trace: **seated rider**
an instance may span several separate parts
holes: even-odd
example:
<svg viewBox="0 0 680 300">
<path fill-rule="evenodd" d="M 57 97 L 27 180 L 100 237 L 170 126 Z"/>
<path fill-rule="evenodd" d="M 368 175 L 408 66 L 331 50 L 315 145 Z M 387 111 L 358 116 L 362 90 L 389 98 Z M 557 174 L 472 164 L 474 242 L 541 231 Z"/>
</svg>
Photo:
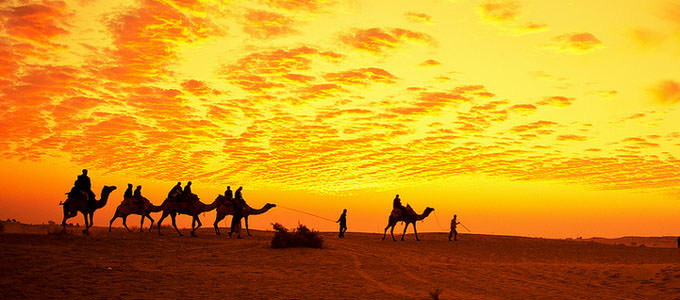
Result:
<svg viewBox="0 0 680 300">
<path fill-rule="evenodd" d="M 141 185 L 138 185 L 135 190 L 134 193 L 133 197 L 134 201 L 133 203 L 141 207 L 143 205 L 143 201 L 144 197 L 141 194 Z"/>
<path fill-rule="evenodd" d="M 397 194 L 393 201 L 393 209 L 398 209 L 399 212 L 402 213 L 405 211 L 405 207 L 401 204 L 401 199 L 400 199 L 398 194 Z"/>
<path fill-rule="evenodd" d="M 90 179 L 87 175 L 88 171 L 86 169 L 82 169 L 82 174 L 77 177 L 77 179 L 74 184 L 74 189 L 86 195 L 87 195 L 88 204 L 91 205 L 95 204 L 96 198 L 95 200 L 95 195 L 91 190 L 91 183 Z"/>
<path fill-rule="evenodd" d="M 168 199 L 173 199 L 178 196 L 182 194 L 183 192 L 181 185 L 181 182 L 177 182 L 177 183 L 171 190 L 168 194 Z"/>
<path fill-rule="evenodd" d="M 132 184 L 128 183 L 128 185 L 126 191 L 124 193 L 124 199 L 127 198 L 131 198 L 133 197 Z"/>
<path fill-rule="evenodd" d="M 192 182 L 190 181 L 188 181 L 183 190 L 183 195 L 182 200 L 185 201 L 189 201 L 189 199 L 194 199 L 192 198 L 196 196 L 192 193 L 191 188 Z"/>
<path fill-rule="evenodd" d="M 229 186 L 228 185 L 227 189 L 224 194 L 226 201 L 232 201 L 233 199 L 233 193 Z"/>
</svg>

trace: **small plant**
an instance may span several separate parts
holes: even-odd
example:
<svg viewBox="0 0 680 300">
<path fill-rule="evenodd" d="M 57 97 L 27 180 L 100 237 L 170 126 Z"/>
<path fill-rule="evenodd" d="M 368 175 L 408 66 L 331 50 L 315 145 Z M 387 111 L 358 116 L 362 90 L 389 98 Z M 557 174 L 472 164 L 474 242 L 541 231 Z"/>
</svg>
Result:
<svg viewBox="0 0 680 300">
<path fill-rule="evenodd" d="M 439 297 L 442 291 L 440 288 L 436 288 L 428 293 L 430 294 L 430 295 L 433 300 L 439 300 Z"/>
<path fill-rule="evenodd" d="M 323 240 L 317 231 L 310 230 L 305 226 L 299 223 L 298 228 L 290 232 L 282 225 L 276 222 L 273 226 L 275 233 L 272 239 L 271 247 L 274 248 L 307 247 L 312 248 L 323 248 Z"/>
</svg>

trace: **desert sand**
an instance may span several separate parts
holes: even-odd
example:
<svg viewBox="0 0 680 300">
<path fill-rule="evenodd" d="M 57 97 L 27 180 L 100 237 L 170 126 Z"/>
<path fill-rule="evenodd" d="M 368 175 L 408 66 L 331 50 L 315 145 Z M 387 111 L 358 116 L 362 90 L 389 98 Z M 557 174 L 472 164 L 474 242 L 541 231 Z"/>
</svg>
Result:
<svg viewBox="0 0 680 300">
<path fill-rule="evenodd" d="M 74 231 L 67 234 L 47 235 L 47 226 L 31 226 L 12 224 L 0 236 L 0 289 L 3 299 L 158 299 L 165 298 L 240 299 L 432 299 L 429 292 L 440 288 L 439 299 L 680 299 L 680 249 L 675 249 L 675 241 L 672 237 L 651 239 L 637 238 L 632 246 L 608 240 L 609 244 L 585 240 L 565 240 L 462 234 L 458 242 L 449 242 L 445 233 L 422 233 L 420 243 L 408 234 L 405 241 L 382 240 L 379 234 L 347 232 L 345 239 L 338 239 L 335 233 L 323 233 L 325 249 L 269 249 L 272 232 L 252 231 L 253 236 L 239 240 L 215 235 L 212 229 L 201 229 L 198 237 L 178 236 L 168 228 L 164 228 L 164 236 L 158 236 L 156 232 L 126 232 L 118 228 L 110 233 L 103 228 L 94 227 L 89 237 Z"/>
</svg>

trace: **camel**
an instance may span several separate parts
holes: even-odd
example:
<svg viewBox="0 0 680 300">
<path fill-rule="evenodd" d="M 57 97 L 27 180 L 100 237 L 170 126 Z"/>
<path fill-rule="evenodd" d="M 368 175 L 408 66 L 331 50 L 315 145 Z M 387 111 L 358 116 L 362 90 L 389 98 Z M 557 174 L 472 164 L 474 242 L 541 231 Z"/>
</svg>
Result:
<svg viewBox="0 0 680 300">
<path fill-rule="evenodd" d="M 228 215 L 234 215 L 235 212 L 232 200 L 227 202 L 225 197 L 221 195 L 217 198 L 222 197 L 221 202 L 217 209 L 216 218 L 214 224 L 215 231 L 217 235 L 221 235 L 218 227 L 218 223 Z M 248 215 L 257 215 L 262 214 L 274 207 L 276 207 L 276 204 L 268 203 L 259 209 L 255 209 L 246 204 L 243 209 L 242 216 L 245 220 L 247 235 L 250 236 L 248 224 Z M 231 237 L 231 231 L 230 234 Z"/>
<path fill-rule="evenodd" d="M 409 224 L 413 224 L 414 233 L 417 241 L 419 241 L 416 228 L 416 221 L 422 220 L 428 216 L 435 209 L 428 207 L 426 208 L 423 213 L 419 215 L 407 204 L 406 210 L 402 211 L 395 208 L 392 212 L 389 217 L 388 224 L 385 228 L 384 233 L 382 240 L 386 239 L 385 238 L 387 229 L 391 227 L 391 234 L 393 241 L 396 241 L 393 234 L 394 228 L 397 223 L 401 221 L 405 222 L 405 225 L 401 240 L 404 241 L 404 237 Z"/>
<path fill-rule="evenodd" d="M 126 224 L 126 219 L 130 214 L 134 214 L 141 215 L 140 232 L 143 232 L 143 227 L 144 219 L 147 218 L 152 222 L 149 228 L 149 232 L 151 231 L 154 223 L 154 219 L 150 217 L 150 213 L 154 212 L 158 212 L 162 210 L 161 206 L 156 206 L 151 203 L 147 198 L 143 197 L 140 205 L 134 203 L 135 199 L 129 198 L 125 198 L 117 208 L 114 214 L 109 223 L 109 231 L 110 233 L 112 224 L 116 218 L 122 218 L 122 222 L 127 231 L 131 231 Z"/>
<path fill-rule="evenodd" d="M 62 223 L 63 231 L 66 232 L 66 220 L 76 216 L 79 211 L 83 214 L 85 221 L 85 229 L 83 230 L 83 234 L 89 235 L 89 229 L 93 224 L 93 215 L 96 210 L 105 206 L 109 196 L 116 188 L 115 186 L 104 186 L 100 195 L 100 200 L 95 200 L 93 206 L 89 205 L 87 194 L 83 193 L 78 196 L 73 195 L 67 192 L 68 198 L 59 204 L 63 206 L 63 218 Z"/>
<path fill-rule="evenodd" d="M 159 235 L 161 235 L 161 225 L 163 220 L 169 215 L 171 216 L 173 226 L 177 233 L 181 236 L 183 235 L 178 229 L 176 225 L 176 214 L 185 214 L 193 216 L 192 223 L 192 228 L 191 235 L 196 236 L 195 231 L 199 229 L 202 225 L 198 216 L 201 213 L 213 210 L 218 207 L 222 200 L 219 195 L 210 205 L 202 203 L 198 197 L 192 194 L 193 195 L 182 195 L 183 199 L 180 200 L 176 199 L 166 199 L 160 206 L 163 213 L 161 217 L 157 223 Z M 197 221 L 198 226 L 194 226 Z"/>
</svg>

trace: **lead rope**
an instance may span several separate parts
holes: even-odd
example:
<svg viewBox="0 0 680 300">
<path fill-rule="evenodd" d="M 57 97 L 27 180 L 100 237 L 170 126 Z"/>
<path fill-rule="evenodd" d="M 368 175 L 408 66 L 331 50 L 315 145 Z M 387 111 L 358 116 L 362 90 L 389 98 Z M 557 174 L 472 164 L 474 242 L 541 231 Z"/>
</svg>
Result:
<svg viewBox="0 0 680 300">
<path fill-rule="evenodd" d="M 305 214 L 319 218 L 333 223 L 336 223 L 336 221 L 311 213 L 295 209 L 286 207 L 279 205 L 276 206 L 282 208 L 289 210 L 300 213 Z"/>
<path fill-rule="evenodd" d="M 437 213 L 434 211 L 433 211 L 435 218 L 437 224 L 441 230 L 446 231 L 446 227 L 445 229 L 440 223 Z"/>
</svg>

